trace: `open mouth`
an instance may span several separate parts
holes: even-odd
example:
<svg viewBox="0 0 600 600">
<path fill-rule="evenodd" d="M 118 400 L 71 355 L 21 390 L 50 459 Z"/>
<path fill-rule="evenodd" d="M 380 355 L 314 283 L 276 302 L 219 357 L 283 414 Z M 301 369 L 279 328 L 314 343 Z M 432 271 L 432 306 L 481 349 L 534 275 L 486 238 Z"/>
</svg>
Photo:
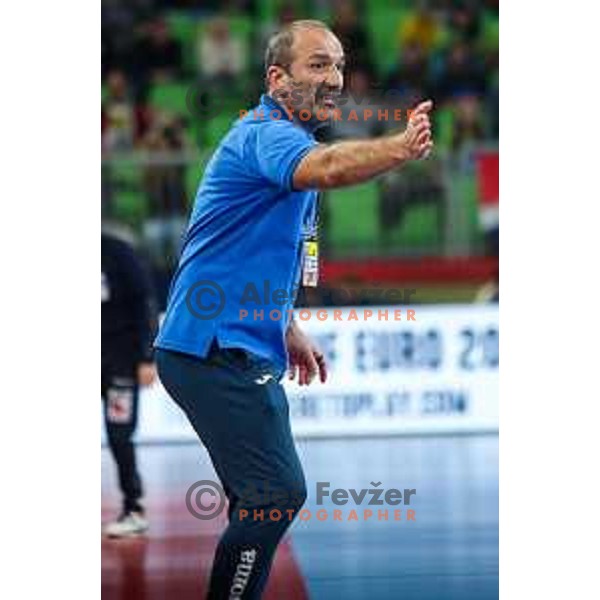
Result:
<svg viewBox="0 0 600 600">
<path fill-rule="evenodd" d="M 330 109 L 334 109 L 336 105 L 335 103 L 335 99 L 333 96 L 329 95 L 324 95 L 321 100 L 321 104 L 326 108 Z"/>
</svg>

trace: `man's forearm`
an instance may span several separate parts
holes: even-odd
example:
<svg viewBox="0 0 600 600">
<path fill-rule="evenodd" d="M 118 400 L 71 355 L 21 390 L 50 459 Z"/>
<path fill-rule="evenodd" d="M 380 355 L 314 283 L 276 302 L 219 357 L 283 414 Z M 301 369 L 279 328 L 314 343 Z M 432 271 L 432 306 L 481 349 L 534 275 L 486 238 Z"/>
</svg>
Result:
<svg viewBox="0 0 600 600">
<path fill-rule="evenodd" d="M 420 104 L 413 112 L 410 120 L 404 132 L 391 136 L 369 140 L 346 141 L 317 147 L 306 155 L 300 162 L 295 171 L 293 181 L 294 187 L 299 190 L 306 189 L 327 189 L 355 185 L 366 181 L 386 171 L 396 168 L 409 160 L 416 160 L 427 157 L 433 146 L 428 114 L 432 107 L 432 103 L 427 101 Z"/>
<path fill-rule="evenodd" d="M 317 147 L 305 157 L 296 170 L 294 177 L 294 188 L 299 189 L 308 189 L 312 188 L 327 189 L 359 184 L 391 169 L 398 167 L 411 158 L 410 154 L 399 141 L 396 136 L 367 140 L 345 141 Z"/>
</svg>

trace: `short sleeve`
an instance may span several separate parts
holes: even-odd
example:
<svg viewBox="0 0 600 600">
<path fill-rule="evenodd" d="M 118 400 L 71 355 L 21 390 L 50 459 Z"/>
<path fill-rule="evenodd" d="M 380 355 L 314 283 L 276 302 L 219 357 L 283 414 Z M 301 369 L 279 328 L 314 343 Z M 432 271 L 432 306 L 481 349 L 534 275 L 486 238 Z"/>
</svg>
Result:
<svg viewBox="0 0 600 600">
<path fill-rule="evenodd" d="M 304 156 L 318 144 L 313 137 L 289 120 L 267 120 L 256 126 L 256 141 L 255 152 L 259 172 L 270 182 L 288 191 L 293 191 L 293 177 L 296 167 Z"/>
</svg>

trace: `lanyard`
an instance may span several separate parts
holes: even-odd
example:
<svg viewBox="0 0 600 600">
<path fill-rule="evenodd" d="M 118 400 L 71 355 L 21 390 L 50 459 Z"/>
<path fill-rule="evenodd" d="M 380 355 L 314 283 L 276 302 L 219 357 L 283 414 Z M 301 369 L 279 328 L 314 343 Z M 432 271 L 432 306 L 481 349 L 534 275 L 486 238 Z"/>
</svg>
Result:
<svg viewBox="0 0 600 600">
<path fill-rule="evenodd" d="M 312 204 L 312 210 L 309 211 L 303 225 L 303 235 L 305 239 L 317 239 L 320 222 L 320 214 L 321 192 L 317 192 L 315 199 Z"/>
<path fill-rule="evenodd" d="M 310 224 L 305 223 L 302 258 L 302 284 L 306 287 L 316 287 L 318 283 L 319 273 L 318 224 L 319 226 L 319 207 L 320 193 L 315 198 L 310 217 Z"/>
</svg>

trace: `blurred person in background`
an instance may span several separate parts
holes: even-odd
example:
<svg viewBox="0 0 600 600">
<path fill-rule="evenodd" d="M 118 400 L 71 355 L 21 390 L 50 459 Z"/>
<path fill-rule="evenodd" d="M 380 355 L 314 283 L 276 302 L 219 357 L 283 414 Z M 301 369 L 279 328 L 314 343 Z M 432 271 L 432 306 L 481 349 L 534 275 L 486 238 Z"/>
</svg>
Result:
<svg viewBox="0 0 600 600">
<path fill-rule="evenodd" d="M 165 20 L 160 17 L 143 25 L 141 29 L 142 34 L 136 50 L 137 68 L 139 75 L 146 85 L 153 83 L 162 82 L 176 79 L 181 75 L 183 62 L 181 45 L 171 34 Z"/>
<path fill-rule="evenodd" d="M 155 307 L 149 279 L 140 259 L 128 243 L 105 231 L 101 237 L 101 316 L 102 320 L 101 355 L 101 391 L 108 444 L 117 467 L 119 485 L 122 495 L 122 510 L 118 520 L 107 525 L 104 531 L 109 537 L 124 537 L 143 533 L 149 528 L 141 501 L 143 493 L 142 483 L 137 467 L 133 437 L 138 420 L 139 387 L 151 385 L 155 379 L 151 342 L 156 326 Z"/>
<path fill-rule="evenodd" d="M 112 70 L 118 68 L 129 68 L 132 55 L 134 42 L 131 33 L 135 24 L 135 16 L 134 11 L 120 4 L 118 0 L 104 0 L 102 4 L 101 21 L 101 53 L 102 79 Z"/>
<path fill-rule="evenodd" d="M 333 5 L 333 15 L 332 30 L 338 38 L 345 49 L 347 54 L 347 61 L 346 68 L 350 71 L 359 68 L 367 70 L 372 70 L 372 63 L 368 38 L 366 31 L 360 19 L 355 5 L 352 0 L 337 0 Z"/>
<path fill-rule="evenodd" d="M 414 99 L 419 100 L 429 95 L 428 82 L 428 58 L 421 43 L 415 40 L 404 42 L 401 47 L 397 66 L 390 72 L 386 80 L 385 87 L 388 90 L 394 90 L 404 96 L 402 106 L 405 108 L 413 105 Z"/>
<path fill-rule="evenodd" d="M 487 91 L 485 99 L 486 125 L 486 136 L 490 139 L 498 139 L 499 133 L 499 55 L 497 47 L 486 49 L 485 59 L 486 71 L 488 74 L 488 80 Z"/>
<path fill-rule="evenodd" d="M 460 94 L 453 98 L 451 104 L 453 112 L 453 122 L 451 142 L 451 148 L 455 153 L 459 153 L 464 147 L 474 143 L 483 141 L 485 137 L 483 106 L 481 100 L 478 96 L 471 94 Z"/>
<path fill-rule="evenodd" d="M 481 4 L 479 1 L 467 0 L 460 0 L 450 7 L 448 18 L 448 25 L 450 36 L 454 39 L 460 40 L 470 44 L 475 43 L 478 39 L 481 33 Z"/>
<path fill-rule="evenodd" d="M 436 225 L 436 240 L 441 244 L 447 217 L 445 207 L 446 202 L 443 183 L 443 172 L 439 161 L 432 160 L 425 165 L 418 163 L 412 164 L 401 170 L 393 170 L 386 173 L 380 178 L 380 192 L 378 206 L 378 219 L 383 242 L 388 243 L 393 239 L 394 232 L 402 225 L 413 208 L 428 205 L 435 207 Z M 441 252 L 441 247 L 430 248 L 430 252 Z"/>
<path fill-rule="evenodd" d="M 241 39 L 231 33 L 228 21 L 222 17 L 218 17 L 209 22 L 205 30 L 198 40 L 198 62 L 202 77 L 210 84 L 223 87 L 237 83 L 237 78 L 244 73 L 246 66 L 246 49 Z"/>
<path fill-rule="evenodd" d="M 190 146 L 186 136 L 183 120 L 179 117 L 158 113 L 143 140 L 142 147 L 159 160 L 152 161 L 144 168 L 143 184 L 149 203 L 148 209 L 149 214 L 143 225 L 143 234 L 147 247 L 151 253 L 154 266 L 166 271 L 177 261 L 185 228 L 188 209 L 186 187 L 186 175 L 187 165 L 185 152 Z"/>
<path fill-rule="evenodd" d="M 102 104 L 102 134 L 101 138 L 103 151 L 109 152 L 128 151 L 133 148 L 136 128 L 136 113 L 134 103 L 131 97 L 127 79 L 123 71 L 119 70 L 112 70 L 107 77 L 107 87 L 106 98 Z"/>
<path fill-rule="evenodd" d="M 439 43 L 442 32 L 437 16 L 429 9 L 426 0 L 420 0 L 414 10 L 410 12 L 408 16 L 401 21 L 398 26 L 398 38 L 401 46 L 405 47 L 410 46 L 417 46 L 427 55 L 431 53 L 435 46 Z"/>
<path fill-rule="evenodd" d="M 438 101 L 443 102 L 458 94 L 463 94 L 467 93 L 479 96 L 483 96 L 486 90 L 486 79 L 481 60 L 474 52 L 471 46 L 461 41 L 457 41 L 451 45 L 434 74 L 435 80 L 435 93 Z"/>
</svg>

